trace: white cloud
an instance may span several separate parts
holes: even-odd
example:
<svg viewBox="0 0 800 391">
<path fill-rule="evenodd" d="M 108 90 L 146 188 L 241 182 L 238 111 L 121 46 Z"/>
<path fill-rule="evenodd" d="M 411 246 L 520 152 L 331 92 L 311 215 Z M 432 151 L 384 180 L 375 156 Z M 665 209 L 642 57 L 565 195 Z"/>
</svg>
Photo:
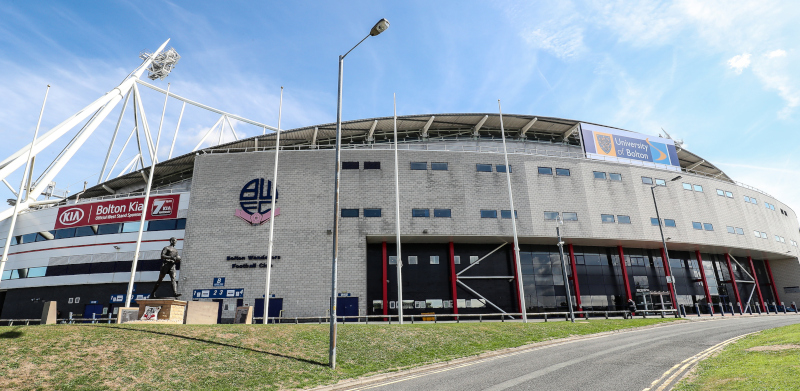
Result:
<svg viewBox="0 0 800 391">
<path fill-rule="evenodd" d="M 751 63 L 751 58 L 750 60 L 751 55 L 748 53 L 742 53 L 744 54 L 734 56 L 726 62 L 732 70 L 733 69 L 736 74 L 741 74 L 744 69 L 749 67 Z"/>
<path fill-rule="evenodd" d="M 539 4 L 534 7 L 521 6 L 513 3 L 505 3 L 504 9 L 507 16 L 514 25 L 520 26 L 520 35 L 531 47 L 549 52 L 562 59 L 569 59 L 579 56 L 587 50 L 584 41 L 584 22 L 581 14 L 570 1 L 559 1 Z"/>
<path fill-rule="evenodd" d="M 786 51 L 781 49 L 779 49 L 768 53 L 767 57 L 769 58 L 773 58 L 784 57 L 787 55 Z"/>
<path fill-rule="evenodd" d="M 777 91 L 779 96 L 787 103 L 778 113 L 778 117 L 782 119 L 788 119 L 796 107 L 800 106 L 800 77 L 798 77 L 798 73 L 792 65 L 796 64 L 797 60 L 796 55 L 793 55 L 791 59 L 785 50 L 776 50 L 766 54 L 760 58 L 754 63 L 753 70 L 754 74 L 758 77 L 766 89 Z"/>
</svg>

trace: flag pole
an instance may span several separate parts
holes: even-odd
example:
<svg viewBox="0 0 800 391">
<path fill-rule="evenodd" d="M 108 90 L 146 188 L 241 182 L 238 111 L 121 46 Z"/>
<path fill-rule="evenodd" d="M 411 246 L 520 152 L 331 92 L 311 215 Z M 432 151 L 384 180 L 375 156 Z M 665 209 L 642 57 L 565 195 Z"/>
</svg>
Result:
<svg viewBox="0 0 800 391">
<path fill-rule="evenodd" d="M 283 87 L 281 87 L 278 125 L 276 133 L 275 154 L 273 181 L 271 188 L 271 198 L 272 206 L 270 222 L 269 242 L 266 277 L 264 300 L 264 324 L 268 324 L 268 317 L 271 276 L 271 265 L 273 249 L 274 226 L 275 218 L 277 211 L 276 202 L 277 204 L 277 181 L 279 157 L 279 147 L 282 106 Z"/>
</svg>

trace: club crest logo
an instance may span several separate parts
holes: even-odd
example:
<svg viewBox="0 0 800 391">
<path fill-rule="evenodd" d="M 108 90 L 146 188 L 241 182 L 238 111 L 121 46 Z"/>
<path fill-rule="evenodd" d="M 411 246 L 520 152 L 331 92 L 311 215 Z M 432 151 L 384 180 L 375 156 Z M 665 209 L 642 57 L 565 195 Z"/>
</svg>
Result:
<svg viewBox="0 0 800 391">
<path fill-rule="evenodd" d="M 603 155 L 616 156 L 615 148 L 613 142 L 613 136 L 609 134 L 595 133 L 596 143 L 598 148 L 598 152 Z"/>
<path fill-rule="evenodd" d="M 236 210 L 235 216 L 239 217 L 246 221 L 252 225 L 260 225 L 270 220 L 272 217 L 280 214 L 280 209 L 275 207 L 273 214 L 272 185 L 271 181 L 262 178 L 258 178 L 250 181 L 241 189 L 239 199 L 239 206 L 242 208 Z M 276 199 L 279 198 L 279 193 L 276 188 Z"/>
</svg>

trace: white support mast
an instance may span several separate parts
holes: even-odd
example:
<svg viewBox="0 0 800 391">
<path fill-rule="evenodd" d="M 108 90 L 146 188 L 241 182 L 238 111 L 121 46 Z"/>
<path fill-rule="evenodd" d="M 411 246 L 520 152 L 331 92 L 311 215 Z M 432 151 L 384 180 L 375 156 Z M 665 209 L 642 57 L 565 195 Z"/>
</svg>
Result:
<svg viewBox="0 0 800 391">
<path fill-rule="evenodd" d="M 394 127 L 394 146 L 395 168 L 396 206 L 396 260 L 397 282 L 397 294 L 398 298 L 396 306 L 398 312 L 399 324 L 403 325 L 403 308 L 402 285 L 402 261 L 401 252 L 400 229 L 401 225 L 400 220 L 400 206 L 398 153 L 397 121 L 396 106 L 396 94 L 393 95 L 394 109 L 394 115 L 393 119 Z"/>
<path fill-rule="evenodd" d="M 270 223 L 267 266 L 264 301 L 264 324 L 268 323 L 271 275 L 271 268 L 273 249 L 274 227 L 275 219 L 277 212 L 277 181 L 279 157 L 280 126 L 281 122 L 283 86 L 281 88 L 279 110 L 278 126 L 276 134 L 275 155 L 273 178 L 271 193 L 272 208 L 271 213 Z"/>
</svg>

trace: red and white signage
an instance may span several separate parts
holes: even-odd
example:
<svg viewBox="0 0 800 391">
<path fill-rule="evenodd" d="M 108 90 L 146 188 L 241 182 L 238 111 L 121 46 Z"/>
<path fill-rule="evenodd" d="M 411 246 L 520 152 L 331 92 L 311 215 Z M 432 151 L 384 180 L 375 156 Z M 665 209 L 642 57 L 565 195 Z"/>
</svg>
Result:
<svg viewBox="0 0 800 391">
<path fill-rule="evenodd" d="M 66 206 L 59 208 L 55 225 L 55 229 L 114 223 L 140 221 L 144 201 L 144 197 L 140 197 Z M 177 215 L 180 196 L 174 193 L 173 195 L 154 196 L 149 199 L 149 205 L 147 209 L 146 220 L 175 219 Z"/>
</svg>

